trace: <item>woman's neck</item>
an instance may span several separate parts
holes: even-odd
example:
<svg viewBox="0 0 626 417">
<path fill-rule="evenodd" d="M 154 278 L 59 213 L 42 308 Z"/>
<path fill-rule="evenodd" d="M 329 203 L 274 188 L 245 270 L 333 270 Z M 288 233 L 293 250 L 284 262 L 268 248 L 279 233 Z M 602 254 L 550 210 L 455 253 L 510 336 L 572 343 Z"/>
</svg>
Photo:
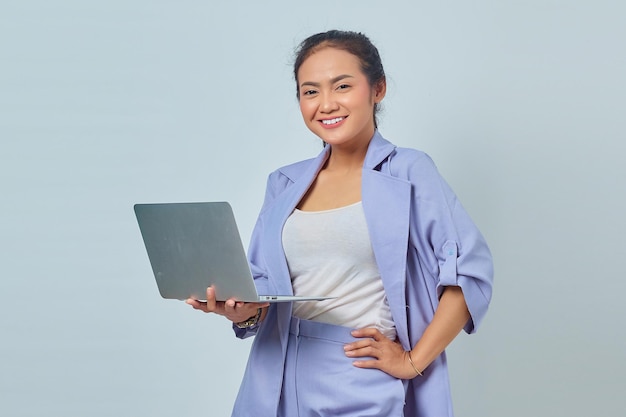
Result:
<svg viewBox="0 0 626 417">
<path fill-rule="evenodd" d="M 355 146 L 347 147 L 345 146 L 331 145 L 330 154 L 324 168 L 328 170 L 347 171 L 359 170 L 362 168 L 364 160 L 368 150 L 369 142 Z"/>
</svg>

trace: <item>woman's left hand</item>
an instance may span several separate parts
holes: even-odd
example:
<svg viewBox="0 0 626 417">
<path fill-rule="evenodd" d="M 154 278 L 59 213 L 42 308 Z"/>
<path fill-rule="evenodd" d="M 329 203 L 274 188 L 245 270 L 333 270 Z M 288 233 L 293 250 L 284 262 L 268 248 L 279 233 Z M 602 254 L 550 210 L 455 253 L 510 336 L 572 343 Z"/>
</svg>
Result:
<svg viewBox="0 0 626 417">
<path fill-rule="evenodd" d="M 408 352 L 404 350 L 400 343 L 391 340 L 385 336 L 376 328 L 365 328 L 352 331 L 352 336 L 363 339 L 343 346 L 346 356 L 353 358 L 358 358 L 369 357 L 353 362 L 354 366 L 361 368 L 368 368 L 379 369 L 394 377 L 401 379 L 413 379 L 416 375 L 408 360 Z"/>
</svg>

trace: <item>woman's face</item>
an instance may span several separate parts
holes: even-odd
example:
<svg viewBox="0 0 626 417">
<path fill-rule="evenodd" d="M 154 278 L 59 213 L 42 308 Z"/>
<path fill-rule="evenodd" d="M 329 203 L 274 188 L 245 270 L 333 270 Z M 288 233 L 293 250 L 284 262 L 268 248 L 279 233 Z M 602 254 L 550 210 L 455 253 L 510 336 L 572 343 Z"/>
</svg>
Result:
<svg viewBox="0 0 626 417">
<path fill-rule="evenodd" d="M 325 142 L 335 146 L 358 146 L 368 143 L 374 133 L 374 105 L 383 99 L 385 92 L 384 82 L 377 87 L 371 87 L 366 76 L 361 71 L 359 59 L 348 52 L 330 47 L 326 47 L 314 53 L 303 62 L 298 71 L 299 92 L 300 96 L 299 100 L 302 116 L 308 128 Z"/>
</svg>

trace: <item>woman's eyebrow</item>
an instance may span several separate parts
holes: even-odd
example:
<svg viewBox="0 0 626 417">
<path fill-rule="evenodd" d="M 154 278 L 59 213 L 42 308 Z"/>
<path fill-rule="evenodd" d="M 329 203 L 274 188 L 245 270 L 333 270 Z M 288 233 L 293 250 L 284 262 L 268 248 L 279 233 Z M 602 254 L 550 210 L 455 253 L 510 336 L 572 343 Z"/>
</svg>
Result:
<svg viewBox="0 0 626 417">
<path fill-rule="evenodd" d="M 333 78 L 330 80 L 330 84 L 333 84 L 344 79 L 349 78 L 353 78 L 353 76 L 348 74 L 343 74 Z M 311 81 L 305 81 L 299 86 L 302 87 L 307 86 L 320 87 L 321 85 L 320 83 Z"/>
</svg>

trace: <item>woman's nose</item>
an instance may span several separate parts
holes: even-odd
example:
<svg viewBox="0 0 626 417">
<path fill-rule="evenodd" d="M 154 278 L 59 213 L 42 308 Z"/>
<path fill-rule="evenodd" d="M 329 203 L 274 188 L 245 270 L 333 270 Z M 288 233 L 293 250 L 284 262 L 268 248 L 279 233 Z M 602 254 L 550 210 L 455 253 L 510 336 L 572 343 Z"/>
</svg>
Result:
<svg viewBox="0 0 626 417">
<path fill-rule="evenodd" d="M 320 107 L 320 111 L 324 113 L 330 113 L 338 109 L 338 105 L 332 94 L 322 94 L 321 97 Z"/>
</svg>

